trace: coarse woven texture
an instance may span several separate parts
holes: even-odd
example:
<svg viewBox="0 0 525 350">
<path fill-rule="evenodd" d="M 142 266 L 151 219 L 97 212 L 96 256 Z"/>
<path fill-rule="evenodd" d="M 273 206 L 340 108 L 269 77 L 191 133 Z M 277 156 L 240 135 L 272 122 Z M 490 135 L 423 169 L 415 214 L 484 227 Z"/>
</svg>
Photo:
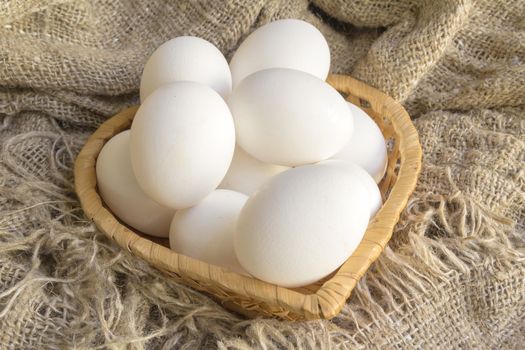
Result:
<svg viewBox="0 0 525 350">
<path fill-rule="evenodd" d="M 0 348 L 12 349 L 101 348 L 117 349 L 200 348 L 239 349 L 299 348 L 304 349 L 353 348 L 387 349 L 424 348 L 521 349 L 525 341 L 525 1 L 456 0 L 430 1 L 401 0 L 231 1 L 83 1 L 5 0 L 0 3 L 0 331 Z M 357 286 L 341 314 L 331 321 L 285 322 L 272 319 L 245 320 L 219 306 L 204 295 L 168 279 L 147 264 L 119 249 L 85 219 L 73 192 L 72 161 L 89 134 L 108 117 L 138 101 L 139 78 L 145 59 L 161 42 L 181 34 L 202 36 L 217 45 L 228 57 L 251 30 L 274 19 L 302 18 L 316 25 L 328 38 L 332 52 L 332 72 L 352 75 L 400 100 L 414 119 L 424 149 L 423 170 L 418 185 L 388 247 Z"/>
</svg>

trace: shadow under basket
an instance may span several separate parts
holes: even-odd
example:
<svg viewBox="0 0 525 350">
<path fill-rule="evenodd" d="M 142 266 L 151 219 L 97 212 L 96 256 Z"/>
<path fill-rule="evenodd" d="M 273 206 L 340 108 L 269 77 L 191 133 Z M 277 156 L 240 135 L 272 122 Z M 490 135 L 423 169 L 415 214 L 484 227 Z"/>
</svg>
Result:
<svg viewBox="0 0 525 350">
<path fill-rule="evenodd" d="M 181 282 L 208 294 L 225 307 L 249 317 L 261 315 L 291 320 L 316 319 L 321 318 L 330 319 L 340 312 L 355 285 L 383 250 L 390 238 L 401 213 L 415 187 L 420 170 L 422 153 L 417 132 L 407 113 L 399 103 L 381 92 L 348 76 L 332 75 L 326 80 L 349 101 L 362 108 L 381 128 L 388 145 L 388 164 L 386 174 L 379 186 L 384 200 L 384 205 L 369 224 L 363 239 L 355 251 L 340 268 L 325 279 L 304 287 L 291 289 L 277 286 L 254 278 L 241 275 L 177 253 L 169 249 L 168 241 L 147 236 L 121 223 L 104 204 L 97 191 L 95 167 L 97 156 L 106 142 L 113 136 L 130 127 L 138 107 L 128 108 L 105 122 L 90 137 L 75 161 L 75 188 L 85 214 L 105 234 L 123 248 Z"/>
</svg>

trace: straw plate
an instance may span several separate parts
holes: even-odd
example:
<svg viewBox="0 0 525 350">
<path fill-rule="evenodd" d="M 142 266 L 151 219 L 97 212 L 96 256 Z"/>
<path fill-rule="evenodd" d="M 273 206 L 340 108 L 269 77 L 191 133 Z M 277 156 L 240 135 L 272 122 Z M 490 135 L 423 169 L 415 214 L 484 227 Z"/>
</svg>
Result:
<svg viewBox="0 0 525 350">
<path fill-rule="evenodd" d="M 280 287 L 249 277 L 230 272 L 222 268 L 178 254 L 169 249 L 168 240 L 152 238 L 136 231 L 121 223 L 103 203 L 97 191 L 95 167 L 97 157 L 103 146 L 111 137 L 130 127 L 137 107 L 128 108 L 106 121 L 88 140 L 76 159 L 75 168 L 75 188 L 85 214 L 104 233 L 125 249 L 176 279 L 194 288 L 207 293 L 224 306 L 249 317 L 260 315 L 278 317 L 290 320 L 332 318 L 339 313 L 357 282 L 383 250 L 390 238 L 401 213 L 415 187 L 420 170 L 422 153 L 417 132 L 404 108 L 390 97 L 371 87 L 348 76 L 331 75 L 328 80 L 346 99 L 364 109 L 379 125 L 388 143 L 388 165 L 386 175 L 379 185 L 385 202 L 382 208 L 370 223 L 362 241 L 354 253 L 337 271 L 321 281 L 305 287 L 292 289 Z"/>
</svg>

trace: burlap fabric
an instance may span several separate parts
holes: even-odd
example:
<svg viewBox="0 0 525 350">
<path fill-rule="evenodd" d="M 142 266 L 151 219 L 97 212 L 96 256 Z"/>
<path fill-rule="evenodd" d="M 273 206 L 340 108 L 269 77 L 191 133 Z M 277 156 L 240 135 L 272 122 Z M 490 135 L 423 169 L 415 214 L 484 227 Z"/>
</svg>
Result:
<svg viewBox="0 0 525 350">
<path fill-rule="evenodd" d="M 115 349 L 277 348 L 464 349 L 524 349 L 525 335 L 525 1 L 457 0 L 318 0 L 309 4 L 306 0 L 210 1 L 88 1 L 2 0 L 0 10 L 0 347 L 10 349 L 104 348 Z M 332 321 L 286 322 L 270 319 L 245 320 L 227 311 L 202 294 L 167 279 L 146 264 L 124 252 L 105 238 L 83 215 L 73 191 L 72 164 L 85 139 L 103 120 L 127 106 L 136 103 L 141 69 L 148 54 L 163 41 L 184 33 L 208 38 L 228 56 L 250 31 L 270 20 L 290 17 L 306 19 L 321 29 L 330 42 L 333 55 L 332 72 L 350 74 L 382 90 L 401 101 L 412 116 L 419 131 L 424 151 L 424 164 L 419 184 L 386 250 L 360 282 L 341 314 Z"/>
</svg>

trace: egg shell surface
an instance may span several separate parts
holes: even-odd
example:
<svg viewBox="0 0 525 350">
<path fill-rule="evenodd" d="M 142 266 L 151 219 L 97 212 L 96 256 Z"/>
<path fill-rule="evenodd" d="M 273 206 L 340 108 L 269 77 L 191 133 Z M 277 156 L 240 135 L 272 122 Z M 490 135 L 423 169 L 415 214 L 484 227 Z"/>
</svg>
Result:
<svg viewBox="0 0 525 350">
<path fill-rule="evenodd" d="M 162 206 L 152 200 L 142 191 L 137 182 L 133 172 L 130 158 L 129 143 L 130 130 L 126 130 L 112 137 L 103 147 L 97 159 L 96 166 L 97 186 L 100 194 L 105 203 L 117 217 L 130 226 L 146 234 L 159 237 L 168 237 L 171 220 L 174 214 L 174 210 Z"/>
<path fill-rule="evenodd" d="M 171 248 L 177 252 L 215 265 L 224 267 L 239 273 L 246 273 L 239 264 L 236 257 L 233 244 L 233 238 L 238 216 L 248 197 L 240 192 L 219 189 L 212 192 L 200 202 L 193 207 L 177 211 L 171 223 L 169 239 Z"/>
<path fill-rule="evenodd" d="M 264 281 L 286 287 L 297 287 L 310 284 L 328 275 L 339 267 L 355 250 L 365 233 L 369 219 L 370 204 L 366 190 L 354 173 L 343 167 L 331 164 L 316 164 L 293 168 L 275 176 L 264 184 L 246 203 L 239 217 L 234 241 L 236 254 L 240 263 L 250 274 Z"/>
<path fill-rule="evenodd" d="M 132 166 L 138 183 L 145 193 L 160 204 L 175 209 L 181 209 L 195 205 L 218 186 L 226 173 L 232 158 L 235 144 L 235 132 L 232 118 L 227 105 L 217 92 L 202 84 L 182 81 L 164 85 L 153 92 L 139 108 L 131 126 L 130 145 Z"/>
<path fill-rule="evenodd" d="M 320 31 L 310 23 L 295 19 L 284 19 L 269 23 L 257 29 L 244 40 L 234 54 L 230 62 L 230 68 L 232 73 L 233 85 L 235 86 L 247 76 L 258 71 L 270 68 L 286 68 L 299 70 L 313 75 L 322 80 L 326 80 L 330 66 L 330 53 L 328 43 Z"/>
<path fill-rule="evenodd" d="M 356 177 L 360 180 L 362 184 L 366 189 L 369 200 L 371 205 L 370 208 L 370 219 L 372 219 L 382 206 L 382 198 L 381 193 L 378 186 L 374 180 L 368 172 L 359 166 L 355 163 L 346 161 L 338 160 L 327 160 L 318 164 L 332 164 L 338 166 L 344 167 L 348 169 L 353 172 Z"/>
<path fill-rule="evenodd" d="M 201 38 L 189 36 L 182 36 L 170 40 L 164 43 L 156 49 L 146 62 L 143 71 L 140 86 L 140 96 L 141 102 L 156 89 L 165 84 L 177 81 L 192 81 L 204 84 L 210 87 L 216 91 L 225 99 L 231 91 L 232 85 L 230 69 L 225 58 L 218 48 L 211 43 Z"/>
<path fill-rule="evenodd" d="M 228 101 L 235 123 L 237 142 L 240 147 L 253 157 L 267 163 L 288 166 L 294 166 L 318 162 L 334 156 L 349 141 L 353 128 L 353 118 L 345 100 L 335 89 L 325 82 L 307 73 L 290 69 L 275 68 L 257 72 L 244 79 L 232 92 Z"/>
<path fill-rule="evenodd" d="M 237 146 L 234 152 L 233 158 L 227 173 L 220 185 L 219 188 L 228 189 L 240 192 L 250 196 L 266 181 L 275 175 L 289 169 L 288 167 L 270 164 L 262 162 L 257 159 L 252 157 Z"/>
<path fill-rule="evenodd" d="M 354 126 L 352 135 L 348 142 L 333 158 L 347 161 L 355 163 L 367 171 L 374 179 L 378 184 L 381 180 L 386 172 L 388 157 L 386 145 L 384 137 L 379 127 L 370 116 L 359 107 L 351 103 L 347 103 L 352 112 L 354 120 Z"/>
</svg>

